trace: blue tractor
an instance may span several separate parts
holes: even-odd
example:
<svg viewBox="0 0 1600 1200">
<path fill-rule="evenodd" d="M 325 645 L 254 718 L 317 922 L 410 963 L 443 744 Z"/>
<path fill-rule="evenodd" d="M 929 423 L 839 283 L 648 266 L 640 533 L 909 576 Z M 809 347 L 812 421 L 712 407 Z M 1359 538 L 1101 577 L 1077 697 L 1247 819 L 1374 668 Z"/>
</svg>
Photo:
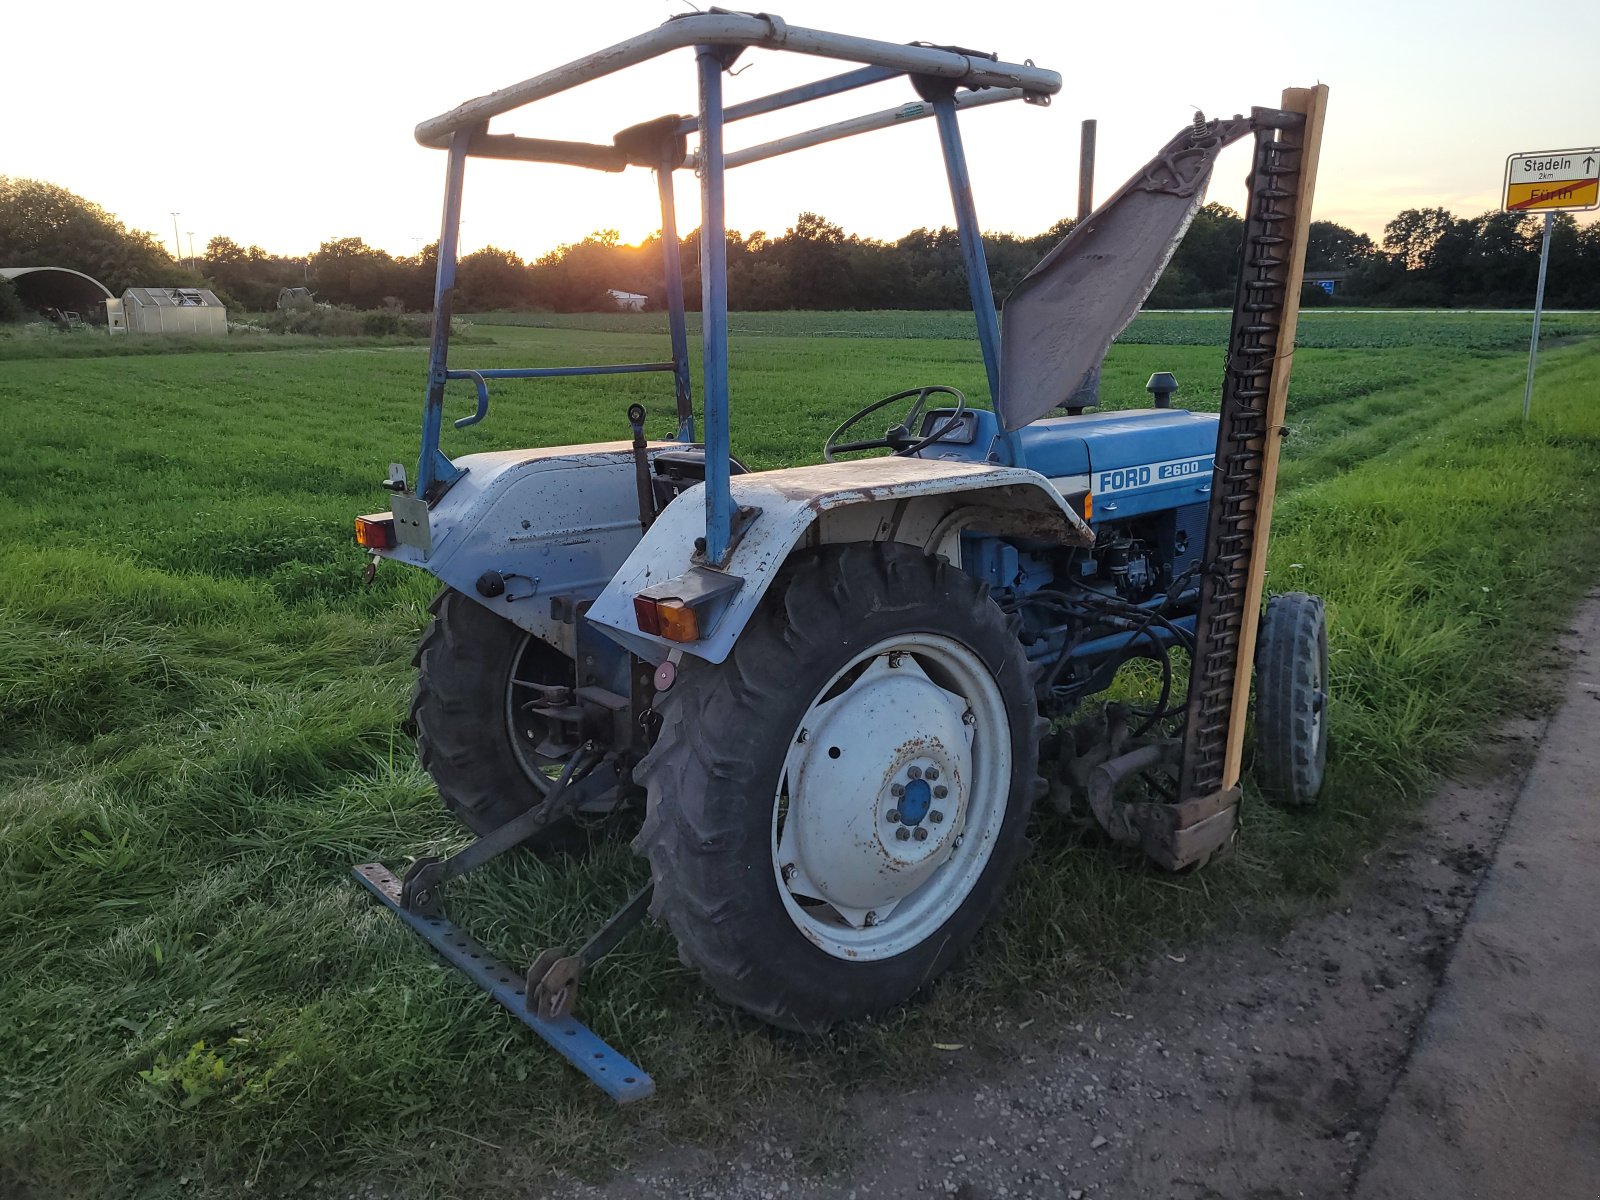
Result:
<svg viewBox="0 0 1600 1200">
<path fill-rule="evenodd" d="M 1190 124 L 1045 258 L 996 310 L 957 120 L 962 109 L 1016 99 L 1043 108 L 1062 85 L 1056 72 L 963 48 L 889 43 L 791 26 L 771 14 L 696 13 L 423 122 L 417 140 L 448 155 L 422 450 L 414 478 L 390 466 L 391 509 L 357 519 L 358 541 L 375 555 L 429 571 L 442 585 L 418 653 L 412 712 L 420 754 L 444 801 L 479 838 L 452 858 L 421 857 L 400 880 L 378 863 L 356 868 L 359 879 L 427 940 L 620 1100 L 649 1094 L 650 1079 L 571 1016 L 580 975 L 647 912 L 672 930 L 684 958 L 719 996 L 777 1026 L 805 1031 L 872 1016 L 906 1000 L 952 964 L 994 909 L 1025 848 L 1030 809 L 1047 793 L 1171 870 L 1201 864 L 1234 844 L 1247 699 L 1255 682 L 1256 775 L 1263 788 L 1301 805 L 1316 796 L 1325 754 L 1326 651 L 1321 602 L 1301 594 L 1262 599 L 1265 553 L 1325 88 L 1287 91 L 1281 107 Z M 723 189 L 729 169 L 819 143 L 929 118 L 938 131 L 989 390 L 986 405 L 936 381 L 866 404 L 827 439 L 820 465 L 751 473 L 731 452 Z M 451 365 L 448 348 L 464 169 L 474 156 L 657 174 L 671 355 L 655 362 L 482 371 Z M 1097 413 L 1084 387 L 1158 278 L 1202 199 L 1217 152 L 1244 137 L 1254 146 L 1241 268 L 1220 415 L 1173 408 L 1171 375 L 1152 377 L 1153 408 Z M 547 951 L 524 972 L 501 965 L 443 914 L 444 885 L 512 846 L 551 844 L 577 816 L 629 806 L 643 810 L 637 843 L 651 879 L 579 952 Z M 501 381 L 645 372 L 671 377 L 676 436 L 653 441 L 635 404 L 619 441 L 447 457 L 440 446 L 448 383 L 470 383 L 478 402 L 455 426 L 481 422 Z M 651 58 L 682 50 L 698 64 L 699 113 L 651 119 L 597 145 L 490 131 L 492 118 Z M 723 145 L 728 124 L 886 81 L 908 80 L 916 98 L 888 110 L 738 150 Z M 697 429 L 672 177 L 684 169 L 700 177 L 703 437 Z M 753 49 L 847 61 L 844 72 L 738 104 L 722 99 L 728 68 Z M 1135 659 L 1155 673 L 1152 702 L 1084 705 Z"/>
</svg>

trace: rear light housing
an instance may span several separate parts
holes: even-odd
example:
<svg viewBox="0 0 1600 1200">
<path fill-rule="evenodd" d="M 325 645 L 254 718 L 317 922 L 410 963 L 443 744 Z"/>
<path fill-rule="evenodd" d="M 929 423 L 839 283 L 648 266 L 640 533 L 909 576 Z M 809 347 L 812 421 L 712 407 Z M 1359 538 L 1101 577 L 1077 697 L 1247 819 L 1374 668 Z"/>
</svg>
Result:
<svg viewBox="0 0 1600 1200">
<path fill-rule="evenodd" d="M 696 642 L 711 633 L 732 598 L 742 586 L 744 580 L 704 567 L 695 567 L 683 575 L 639 592 L 632 598 L 637 626 L 642 633 L 678 643 Z"/>
<path fill-rule="evenodd" d="M 359 545 L 370 550 L 393 550 L 397 543 L 394 518 L 391 513 L 377 513 L 356 517 L 355 522 L 356 541 Z"/>
</svg>

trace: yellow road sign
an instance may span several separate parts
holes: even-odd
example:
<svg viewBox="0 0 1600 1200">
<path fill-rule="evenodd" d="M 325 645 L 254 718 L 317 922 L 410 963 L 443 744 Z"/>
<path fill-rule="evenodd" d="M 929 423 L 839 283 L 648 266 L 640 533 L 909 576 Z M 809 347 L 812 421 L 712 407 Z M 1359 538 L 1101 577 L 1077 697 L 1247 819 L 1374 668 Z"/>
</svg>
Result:
<svg viewBox="0 0 1600 1200">
<path fill-rule="evenodd" d="M 1507 211 L 1583 211 L 1600 207 L 1600 147 L 1511 155 L 1507 161 L 1502 208 Z"/>
</svg>

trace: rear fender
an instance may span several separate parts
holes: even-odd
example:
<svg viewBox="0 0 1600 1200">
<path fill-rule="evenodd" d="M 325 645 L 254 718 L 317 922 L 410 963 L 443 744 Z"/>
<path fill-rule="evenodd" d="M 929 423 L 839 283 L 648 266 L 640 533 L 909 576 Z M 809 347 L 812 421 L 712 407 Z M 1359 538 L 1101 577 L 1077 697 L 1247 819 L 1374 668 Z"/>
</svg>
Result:
<svg viewBox="0 0 1600 1200">
<path fill-rule="evenodd" d="M 576 650 L 573 603 L 596 596 L 636 546 L 641 534 L 632 443 L 620 442 L 467 455 L 454 460 L 467 471 L 426 514 L 427 529 L 417 533 L 400 530 L 413 544 L 401 544 L 384 555 L 417 567 L 572 657 Z M 486 597 L 476 583 L 490 570 L 501 575 L 503 591 Z M 676 442 L 651 442 L 647 453 L 680 446 Z M 409 502 L 397 498 L 397 514 Z M 420 510 L 420 502 L 410 501 L 412 512 Z"/>
<path fill-rule="evenodd" d="M 663 511 L 588 612 L 588 619 L 642 659 L 659 662 L 674 648 L 713 663 L 724 661 L 779 570 L 795 550 L 830 542 L 901 541 L 959 564 L 959 533 L 969 527 L 1064 545 L 1088 546 L 1094 534 L 1041 474 L 1024 468 L 949 460 L 891 457 L 733 476 L 731 495 L 740 518 L 727 561 L 716 568 L 741 582 L 700 641 L 677 643 L 639 630 L 632 600 L 637 593 L 706 565 L 694 549 L 706 530 L 703 486 L 686 491 Z"/>
</svg>

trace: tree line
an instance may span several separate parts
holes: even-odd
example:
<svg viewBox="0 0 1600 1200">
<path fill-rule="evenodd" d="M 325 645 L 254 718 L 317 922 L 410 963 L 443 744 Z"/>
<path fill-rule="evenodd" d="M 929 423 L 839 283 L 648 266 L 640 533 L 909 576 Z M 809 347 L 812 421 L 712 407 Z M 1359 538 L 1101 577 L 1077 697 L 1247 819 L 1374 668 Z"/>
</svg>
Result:
<svg viewBox="0 0 1600 1200">
<path fill-rule="evenodd" d="M 279 256 L 219 235 L 194 262 L 177 259 L 150 233 L 128 229 L 105 209 L 52 184 L 0 176 L 0 266 L 55 265 L 85 271 L 118 293 L 127 286 L 211 286 L 231 308 L 268 311 L 284 287 L 307 287 L 321 303 L 364 309 L 427 310 L 431 307 L 437 244 L 409 256 L 394 256 L 355 237 L 330 239 L 305 256 Z M 1307 273 L 1336 277 L 1334 298 L 1308 288 L 1307 301 L 1395 306 L 1526 307 L 1533 299 L 1542 219 L 1528 214 L 1491 212 L 1470 218 L 1433 208 L 1404 210 L 1386 225 L 1380 241 L 1330 221 L 1313 221 L 1308 235 Z M 727 233 L 729 304 L 734 309 L 952 309 L 968 304 L 959 240 L 953 228 L 917 229 L 892 242 L 860 237 L 814 213 L 803 213 L 780 235 Z M 462 312 L 503 310 L 602 311 L 617 307 L 609 290 L 644 294 L 649 308 L 664 307 L 665 288 L 659 234 L 636 245 L 623 244 L 615 231 L 602 231 L 526 262 L 518 253 L 489 246 L 460 258 L 455 307 Z M 1243 223 L 1236 211 L 1214 203 L 1203 205 L 1149 301 L 1151 307 L 1231 306 Z M 1600 223 L 1582 227 L 1565 214 L 1555 217 L 1546 300 L 1551 307 L 1600 307 Z M 984 234 L 984 243 L 996 295 L 1003 298 L 1075 222 L 1066 217 L 1037 235 Z M 699 231 L 682 238 L 681 253 L 689 306 L 699 307 Z"/>
</svg>

